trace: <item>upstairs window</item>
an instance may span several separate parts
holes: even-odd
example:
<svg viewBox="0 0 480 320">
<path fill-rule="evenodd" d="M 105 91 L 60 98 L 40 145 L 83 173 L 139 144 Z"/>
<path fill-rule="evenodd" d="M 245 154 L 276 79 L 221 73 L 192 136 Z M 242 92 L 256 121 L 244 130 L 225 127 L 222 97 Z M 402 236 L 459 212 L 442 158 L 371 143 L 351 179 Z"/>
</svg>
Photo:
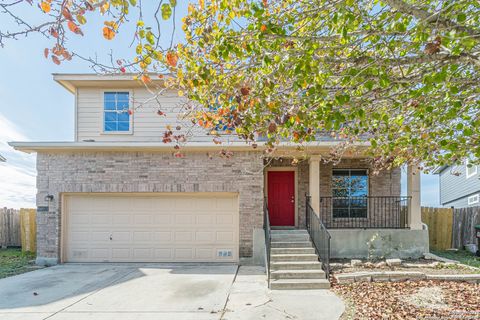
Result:
<svg viewBox="0 0 480 320">
<path fill-rule="evenodd" d="M 104 132 L 125 132 L 127 133 L 131 131 L 131 124 L 129 110 L 129 92 L 104 92 Z"/>
<path fill-rule="evenodd" d="M 332 175 L 332 193 L 333 197 L 332 201 L 334 218 L 367 218 L 368 174 L 367 170 L 351 169 L 342 169 L 340 170 L 333 170 Z"/>
</svg>

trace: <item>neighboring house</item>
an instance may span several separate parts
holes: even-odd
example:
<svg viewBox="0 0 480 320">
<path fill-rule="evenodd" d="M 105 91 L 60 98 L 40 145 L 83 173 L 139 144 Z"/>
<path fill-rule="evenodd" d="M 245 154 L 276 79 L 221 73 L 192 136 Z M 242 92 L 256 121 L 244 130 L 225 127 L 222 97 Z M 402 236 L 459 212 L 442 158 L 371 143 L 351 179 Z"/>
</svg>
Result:
<svg viewBox="0 0 480 320">
<path fill-rule="evenodd" d="M 6 160 L 1 154 L 0 157 L 0 162 L 5 162 Z"/>
<path fill-rule="evenodd" d="M 282 229 L 272 238 L 272 261 L 311 259 L 311 255 L 283 257 L 282 253 L 310 252 L 314 249 L 294 248 L 310 243 L 288 242 L 289 238 L 297 240 L 307 233 L 290 237 L 288 228 L 305 229 L 307 212 L 306 194 L 310 195 L 311 208 L 319 215 L 331 235 L 331 243 L 315 239 L 316 246 L 326 246 L 332 257 L 351 257 L 384 256 L 418 257 L 428 250 L 428 232 L 422 227 L 420 209 L 420 175 L 408 170 L 408 198 L 400 195 L 400 169 L 371 174 L 366 157 L 362 155 L 363 143 L 357 145 L 357 150 L 335 165 L 321 161 L 322 155 L 328 155 L 336 141 L 321 141 L 308 144 L 307 153 L 298 150 L 295 145 L 280 144 L 275 154 L 270 157 L 261 143 L 255 148 L 233 138 L 230 143 L 217 144 L 202 130 L 197 129 L 182 150 L 183 157 L 174 157 L 173 145 L 161 142 L 167 126 L 181 124 L 179 98 L 175 92 L 169 90 L 157 98 L 167 116 L 157 116 L 158 105 L 147 90 L 129 75 L 57 74 L 54 79 L 75 95 L 75 140 L 70 142 L 10 142 L 18 150 L 37 153 L 37 227 L 37 263 L 54 264 L 60 262 L 211 262 L 258 263 L 264 261 L 264 200 L 269 210 L 270 226 Z M 310 235 L 322 233 L 318 220 L 309 215 Z M 232 157 L 221 157 L 222 149 L 234 152 Z M 302 157 L 302 162 L 291 161 L 295 157 Z M 294 247 L 282 249 L 281 245 Z"/>
<path fill-rule="evenodd" d="M 480 206 L 480 166 L 476 165 L 469 165 L 467 161 L 464 165 L 450 166 L 443 166 L 436 169 L 434 173 L 439 175 L 440 202 L 442 206 L 457 207 L 459 208 L 473 206 Z"/>
</svg>

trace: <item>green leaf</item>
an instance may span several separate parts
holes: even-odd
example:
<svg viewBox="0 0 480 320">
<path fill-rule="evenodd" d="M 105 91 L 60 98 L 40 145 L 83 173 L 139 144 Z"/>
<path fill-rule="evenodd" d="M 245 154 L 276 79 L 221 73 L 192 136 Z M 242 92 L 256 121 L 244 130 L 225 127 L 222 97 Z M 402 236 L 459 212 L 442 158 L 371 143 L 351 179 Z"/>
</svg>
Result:
<svg viewBox="0 0 480 320">
<path fill-rule="evenodd" d="M 162 17 L 164 20 L 168 20 L 171 17 L 172 13 L 172 8 L 170 4 L 166 4 L 166 3 L 162 5 L 161 9 Z"/>
<path fill-rule="evenodd" d="M 177 5 L 177 0 L 170 0 L 170 4 L 173 8 L 174 7 Z"/>
</svg>

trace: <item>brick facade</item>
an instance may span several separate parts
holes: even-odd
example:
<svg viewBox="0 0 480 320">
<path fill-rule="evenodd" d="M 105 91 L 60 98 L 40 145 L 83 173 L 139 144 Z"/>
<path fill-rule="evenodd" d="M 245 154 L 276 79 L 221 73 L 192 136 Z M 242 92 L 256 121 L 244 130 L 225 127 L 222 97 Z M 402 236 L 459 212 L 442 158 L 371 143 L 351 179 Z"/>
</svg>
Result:
<svg viewBox="0 0 480 320">
<path fill-rule="evenodd" d="M 248 257 L 252 256 L 253 232 L 254 228 L 261 228 L 263 224 L 263 160 L 260 152 L 237 152 L 229 160 L 214 156 L 211 160 L 206 153 L 187 153 L 184 158 L 176 158 L 170 153 L 126 152 L 82 152 L 48 153 L 39 152 L 37 158 L 37 207 L 44 207 L 48 205 L 44 198 L 48 194 L 54 195 L 54 199 L 48 207 L 48 212 L 40 212 L 37 216 L 37 257 L 51 260 L 60 258 L 61 194 L 66 192 L 239 192 L 240 234 L 240 257 Z"/>
<path fill-rule="evenodd" d="M 37 158 L 37 207 L 48 207 L 48 211 L 40 211 L 37 215 L 37 257 L 58 261 L 60 256 L 61 212 L 61 194 L 72 192 L 235 192 L 239 193 L 240 231 L 240 257 L 252 257 L 253 230 L 263 226 L 264 166 L 283 167 L 293 166 L 290 159 L 278 159 L 264 162 L 261 152 L 236 152 L 232 158 L 224 159 L 216 156 L 212 159 L 205 153 L 187 153 L 184 158 L 176 158 L 170 153 L 136 152 L 69 152 L 53 153 L 39 152 Z M 369 196 L 400 196 L 400 168 L 391 171 L 369 176 Z M 305 196 L 309 191 L 309 160 L 303 160 L 296 164 L 298 183 L 298 227 L 305 227 Z M 321 163 L 320 172 L 320 196 L 331 196 L 331 177 L 333 165 L 329 163 Z M 367 161 L 359 159 L 345 159 L 334 167 L 356 169 L 370 167 Z M 44 200 L 47 194 L 54 195 L 54 200 L 49 204 Z"/>
</svg>

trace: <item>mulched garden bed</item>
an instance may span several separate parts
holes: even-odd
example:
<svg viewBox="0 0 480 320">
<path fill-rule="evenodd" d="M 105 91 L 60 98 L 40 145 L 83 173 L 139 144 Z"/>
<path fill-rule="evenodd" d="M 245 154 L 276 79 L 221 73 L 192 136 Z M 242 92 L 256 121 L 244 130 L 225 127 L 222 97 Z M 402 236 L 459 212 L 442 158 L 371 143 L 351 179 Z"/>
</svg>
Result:
<svg viewBox="0 0 480 320">
<path fill-rule="evenodd" d="M 381 267 L 377 267 L 378 263 L 383 261 L 362 261 L 362 265 L 354 266 L 350 266 L 350 260 L 346 259 L 344 260 L 336 259 L 331 261 L 331 265 L 330 263 L 332 273 L 336 274 L 343 273 L 350 273 L 367 271 L 370 272 L 395 271 L 418 271 L 427 274 L 476 274 L 480 273 L 480 269 L 457 264 L 434 261 L 425 259 L 409 260 L 403 260 L 401 266 L 393 266 L 391 267 L 385 264 Z"/>
<path fill-rule="evenodd" d="M 344 299 L 346 306 L 346 310 L 342 317 L 343 320 L 350 319 L 368 320 L 383 319 L 480 319 L 480 284 L 475 284 L 463 282 L 433 281 L 404 281 L 402 282 L 360 282 L 349 284 L 342 284 L 332 283 L 332 290 Z"/>
</svg>

